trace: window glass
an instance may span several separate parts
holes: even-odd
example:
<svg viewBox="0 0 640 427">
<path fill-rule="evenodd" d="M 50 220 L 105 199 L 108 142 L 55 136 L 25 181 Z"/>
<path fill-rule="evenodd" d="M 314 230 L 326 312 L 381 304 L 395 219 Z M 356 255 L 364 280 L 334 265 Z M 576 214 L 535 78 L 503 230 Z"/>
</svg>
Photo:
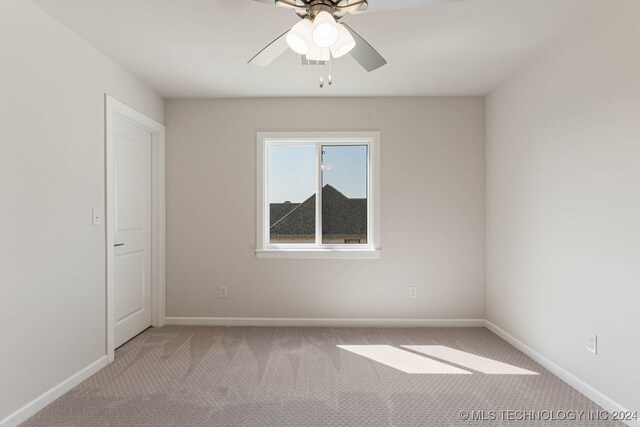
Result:
<svg viewBox="0 0 640 427">
<path fill-rule="evenodd" d="M 315 242 L 315 213 L 316 164 L 316 147 L 312 145 L 274 145 L 269 147 L 269 185 L 270 243 L 274 244 L 283 243 L 297 243 L 306 244 Z"/>
<path fill-rule="evenodd" d="M 364 145 L 323 145 L 322 150 L 322 244 L 367 244 L 367 221 L 368 203 L 367 199 L 368 161 L 368 147 Z"/>
</svg>

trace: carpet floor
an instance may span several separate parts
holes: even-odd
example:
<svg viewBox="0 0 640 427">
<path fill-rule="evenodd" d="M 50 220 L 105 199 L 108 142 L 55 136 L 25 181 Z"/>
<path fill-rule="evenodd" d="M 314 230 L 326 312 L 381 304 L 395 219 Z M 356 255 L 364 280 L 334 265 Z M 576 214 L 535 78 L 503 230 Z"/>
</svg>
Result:
<svg viewBox="0 0 640 427">
<path fill-rule="evenodd" d="M 257 426 L 283 427 L 320 426 L 545 426 L 580 426 L 623 425 L 594 419 L 602 409 L 485 328 L 288 328 L 167 326 L 149 329 L 118 349 L 113 363 L 79 385 L 25 422 L 24 426 Z"/>
</svg>

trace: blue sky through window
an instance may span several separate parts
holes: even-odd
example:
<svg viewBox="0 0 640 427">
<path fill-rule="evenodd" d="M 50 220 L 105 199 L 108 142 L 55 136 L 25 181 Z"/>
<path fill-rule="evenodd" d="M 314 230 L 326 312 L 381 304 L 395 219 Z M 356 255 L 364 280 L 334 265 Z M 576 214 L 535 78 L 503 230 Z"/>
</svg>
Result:
<svg viewBox="0 0 640 427">
<path fill-rule="evenodd" d="M 281 203 L 288 201 L 295 203 L 301 203 L 315 193 L 316 153 L 315 145 L 308 146 L 293 145 L 289 146 L 270 146 L 270 174 L 269 203 Z M 367 146 L 363 145 L 323 146 L 324 155 L 323 160 L 324 165 L 323 178 L 323 185 L 329 184 L 350 198 L 367 198 Z"/>
<path fill-rule="evenodd" d="M 323 185 L 329 184 L 350 198 L 366 198 L 367 194 L 367 146 L 324 146 L 323 149 L 324 154 L 323 159 L 324 168 L 323 173 Z"/>
</svg>

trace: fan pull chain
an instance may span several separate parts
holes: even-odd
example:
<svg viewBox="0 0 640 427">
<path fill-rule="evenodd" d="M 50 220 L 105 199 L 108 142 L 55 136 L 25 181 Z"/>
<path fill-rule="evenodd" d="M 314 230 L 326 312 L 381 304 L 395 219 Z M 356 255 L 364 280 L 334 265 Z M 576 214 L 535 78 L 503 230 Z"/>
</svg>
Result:
<svg viewBox="0 0 640 427">
<path fill-rule="evenodd" d="M 329 64 L 328 65 L 328 72 L 327 81 L 328 85 L 332 85 L 333 81 L 332 74 L 332 63 L 331 56 L 328 61 L 324 61 Z M 319 87 L 322 88 L 324 87 L 324 76 L 320 76 L 319 83 Z"/>
</svg>

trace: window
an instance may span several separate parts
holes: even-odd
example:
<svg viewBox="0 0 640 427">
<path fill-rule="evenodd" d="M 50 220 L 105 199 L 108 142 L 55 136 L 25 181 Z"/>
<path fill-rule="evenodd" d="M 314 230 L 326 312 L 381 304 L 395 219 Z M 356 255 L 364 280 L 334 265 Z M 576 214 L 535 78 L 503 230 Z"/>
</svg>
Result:
<svg viewBox="0 0 640 427">
<path fill-rule="evenodd" d="M 258 190 L 257 241 L 256 256 L 263 258 L 379 258 L 379 132 L 333 133 L 258 133 Z"/>
</svg>

